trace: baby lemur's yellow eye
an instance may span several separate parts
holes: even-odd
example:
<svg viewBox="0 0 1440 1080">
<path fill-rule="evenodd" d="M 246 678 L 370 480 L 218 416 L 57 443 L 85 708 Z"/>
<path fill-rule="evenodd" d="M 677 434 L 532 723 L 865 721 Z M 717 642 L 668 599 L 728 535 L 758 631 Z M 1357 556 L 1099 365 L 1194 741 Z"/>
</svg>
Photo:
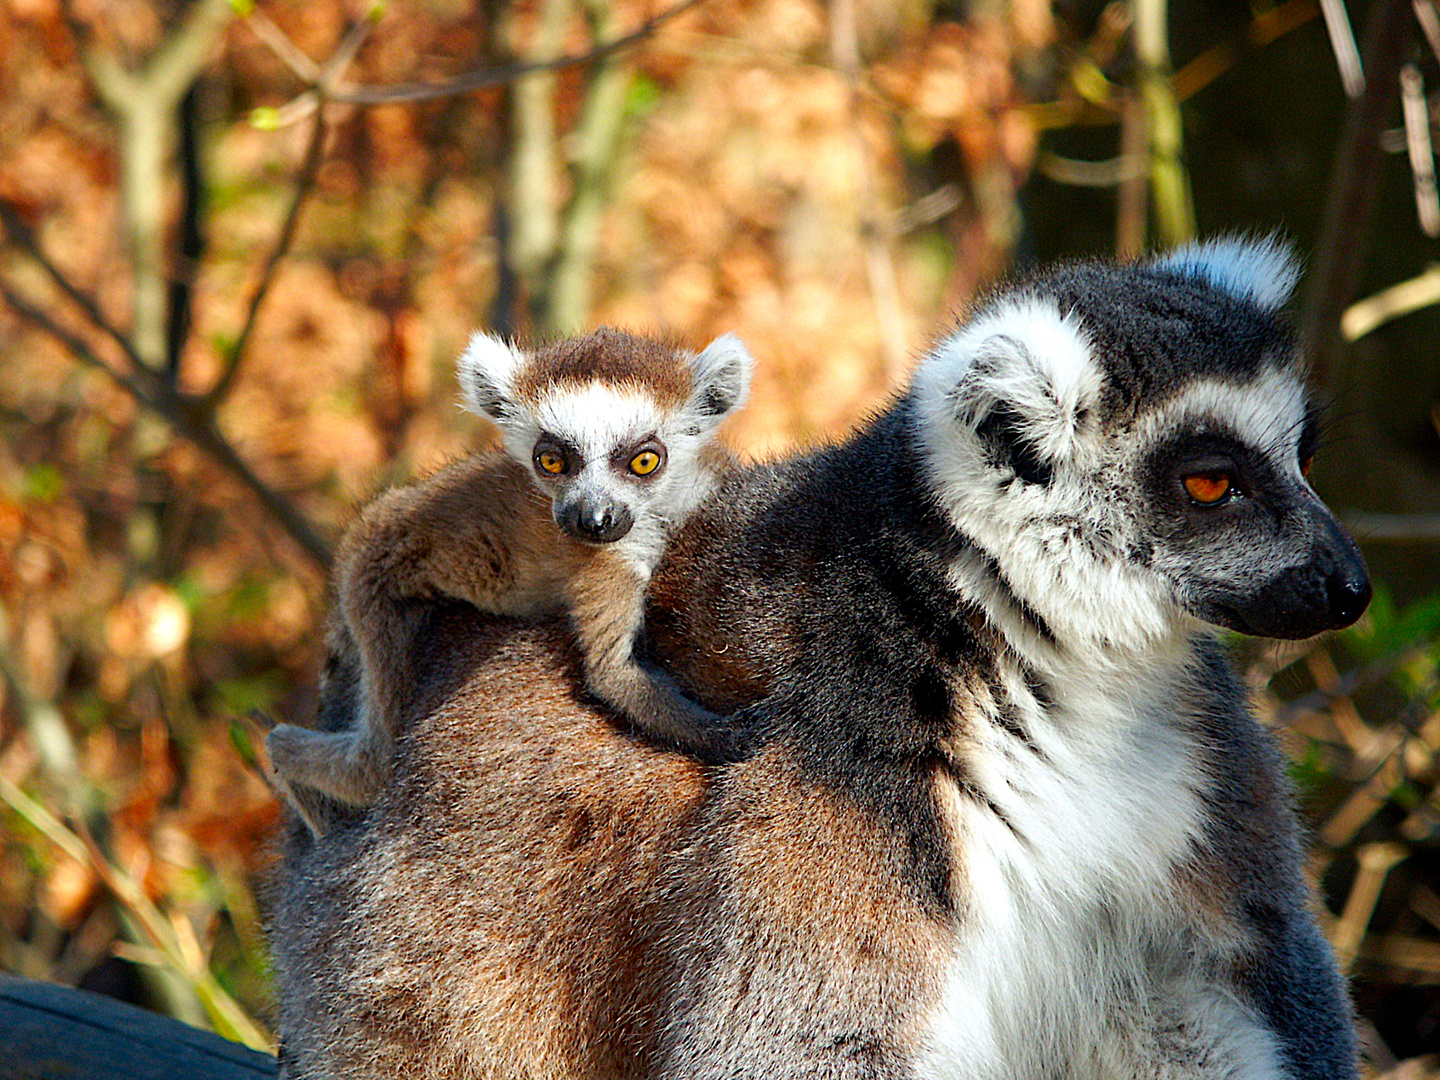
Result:
<svg viewBox="0 0 1440 1080">
<path fill-rule="evenodd" d="M 1221 471 L 1192 473 L 1183 478 L 1184 487 L 1191 498 L 1201 505 L 1214 505 L 1219 503 L 1230 493 L 1232 486 L 1232 479 L 1229 473 Z"/>
<path fill-rule="evenodd" d="M 566 463 L 564 457 L 551 451 L 541 451 L 536 456 L 536 462 L 543 471 L 552 475 L 558 475 L 564 472 L 566 468 Z"/>
<path fill-rule="evenodd" d="M 1308 477 L 1314 462 L 1314 456 L 1310 455 L 1302 459 L 1300 466 L 1302 477 Z"/>
<path fill-rule="evenodd" d="M 648 475 L 654 472 L 660 464 L 660 456 L 652 450 L 644 450 L 631 459 L 629 466 L 632 473 L 642 476 Z"/>
</svg>

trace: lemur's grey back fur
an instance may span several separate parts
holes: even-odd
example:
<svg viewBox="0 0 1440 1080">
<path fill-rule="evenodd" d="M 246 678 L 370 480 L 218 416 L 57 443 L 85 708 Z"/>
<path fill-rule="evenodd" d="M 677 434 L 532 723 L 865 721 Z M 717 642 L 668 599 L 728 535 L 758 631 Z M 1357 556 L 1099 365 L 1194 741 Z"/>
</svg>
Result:
<svg viewBox="0 0 1440 1080">
<path fill-rule="evenodd" d="M 930 354 L 903 398 L 843 444 L 738 473 L 706 502 L 672 544 L 653 579 L 646 623 L 651 652 L 711 708 L 737 711 L 754 755 L 718 770 L 635 743 L 578 698 L 573 656 L 551 628 L 499 628 L 443 610 L 415 671 L 425 692 L 400 749 L 394 786 L 369 814 L 316 841 L 292 830 L 274 921 L 283 1033 L 303 1076 L 772 1078 L 1354 1078 L 1356 1058 L 1344 988 L 1308 907 L 1288 792 L 1272 742 L 1256 723 L 1206 624 L 1295 636 L 1353 621 L 1368 595 L 1363 562 L 1302 478 L 1315 434 L 1291 339 L 1276 316 L 1296 276 L 1280 248 L 1227 241 L 1135 267 L 1070 266 L 1002 290 Z"/>
</svg>

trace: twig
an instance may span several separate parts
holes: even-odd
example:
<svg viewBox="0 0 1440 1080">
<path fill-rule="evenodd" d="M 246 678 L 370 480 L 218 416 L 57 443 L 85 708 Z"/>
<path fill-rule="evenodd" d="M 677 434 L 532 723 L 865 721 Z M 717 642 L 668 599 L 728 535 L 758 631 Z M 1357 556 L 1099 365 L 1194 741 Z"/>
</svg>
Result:
<svg viewBox="0 0 1440 1080">
<path fill-rule="evenodd" d="M 321 78 L 321 67 L 293 42 L 285 32 L 258 8 L 253 7 L 244 13 L 243 20 L 255 36 L 294 74 L 307 85 L 317 84 Z"/>
<path fill-rule="evenodd" d="M 314 82 L 327 91 L 337 82 L 354 59 L 377 23 L 383 9 L 378 5 L 374 5 L 364 17 L 352 24 L 336 49 L 323 65 Z"/>
<path fill-rule="evenodd" d="M 1133 0 L 1133 30 L 1139 94 L 1146 111 L 1154 214 L 1160 241 L 1166 245 L 1175 245 L 1192 239 L 1195 229 L 1193 202 L 1188 175 L 1183 159 L 1183 131 L 1179 106 L 1170 81 L 1170 60 L 1167 37 L 1167 0 Z"/>
<path fill-rule="evenodd" d="M 514 269 L 523 283 L 532 323 L 543 324 L 546 307 L 545 281 L 559 242 L 559 204 L 555 118 L 555 78 L 549 74 L 525 80 L 514 88 L 510 100 L 512 147 L 508 162 L 507 199 L 513 225 L 510 253 Z M 557 54 L 572 9 L 570 0 L 544 0 L 539 15 L 539 26 L 529 52 L 543 62 Z"/>
<path fill-rule="evenodd" d="M 582 52 L 536 61 L 520 62 L 468 72 L 439 83 L 415 82 L 388 86 L 336 85 L 328 96 L 331 101 L 365 107 L 389 103 L 432 100 L 469 93 L 515 82 L 527 76 L 560 71 L 572 67 L 593 63 L 632 46 L 650 36 L 663 25 L 699 4 L 705 0 L 682 0 L 674 6 L 648 18 L 632 31 Z M 286 113 L 286 106 L 276 112 L 276 123 L 296 120 L 313 109 L 317 103 L 311 102 L 302 110 Z"/>
<path fill-rule="evenodd" d="M 1353 100 L 1358 98 L 1364 93 L 1365 81 L 1360 56 L 1343 0 L 1320 0 L 1321 7 L 1329 38 L 1346 95 Z"/>
<path fill-rule="evenodd" d="M 1188 61 L 1175 72 L 1172 82 L 1177 99 L 1186 101 L 1238 63 L 1246 53 L 1263 47 L 1312 20 L 1320 11 L 1317 0 L 1284 0 L 1272 7 L 1267 7 L 1255 14 L 1246 29 L 1243 41 L 1231 40 L 1213 45 Z"/>
<path fill-rule="evenodd" d="M 1042 151 L 1037 157 L 1035 165 L 1037 171 L 1051 180 L 1071 186 L 1101 188 L 1118 186 L 1133 178 L 1143 178 L 1146 174 L 1146 163 L 1142 153 L 1123 153 L 1117 157 L 1101 161 L 1088 161 L 1063 157 L 1051 151 Z"/>
<path fill-rule="evenodd" d="M 562 217 L 558 249 L 550 278 L 544 323 L 549 332 L 570 333 L 581 328 L 590 313 L 594 267 L 605 206 L 613 187 L 625 125 L 625 106 L 631 78 L 616 56 L 600 61 L 585 95 L 582 113 L 574 133 L 573 192 Z M 597 37 L 605 33 L 610 15 L 608 0 L 583 0 Z"/>
<path fill-rule="evenodd" d="M 1132 89 L 1124 93 L 1121 117 L 1120 156 L 1116 161 L 1117 165 L 1130 164 L 1130 170 L 1117 169 L 1116 220 L 1116 257 L 1122 260 L 1134 260 L 1144 255 L 1148 221 L 1148 172 L 1146 165 L 1148 130 L 1146 111 L 1138 95 Z"/>
<path fill-rule="evenodd" d="M 1421 73 L 1414 64 L 1406 64 L 1400 70 L 1401 97 L 1409 158 L 1412 171 L 1418 218 L 1423 231 L 1432 239 L 1440 235 L 1440 202 L 1437 198 L 1436 172 L 1431 136 L 1429 112 Z"/>
<path fill-rule="evenodd" d="M 1412 8 L 1405 0 L 1376 0 L 1368 15 L 1363 56 L 1368 77 L 1365 92 L 1347 107 L 1310 274 L 1301 321 L 1301 340 L 1311 359 L 1311 378 L 1322 390 L 1335 384 L 1345 352 L 1337 330 L 1339 317 L 1354 297 L 1367 262 L 1373 233 L 1371 226 L 1378 190 L 1382 151 L 1378 137 L 1392 115 L 1399 71 L 1412 30 Z"/>
<path fill-rule="evenodd" d="M 0 296 L 21 317 L 38 326 L 60 342 L 75 358 L 88 366 L 101 370 L 136 399 L 152 408 L 158 407 L 151 394 L 139 381 L 102 360 L 81 338 L 59 324 L 41 309 L 18 294 L 6 283 L 0 280 Z"/>
<path fill-rule="evenodd" d="M 220 376 L 202 400 L 203 408 L 214 411 L 233 386 L 263 303 L 275 278 L 278 265 L 291 248 L 303 207 L 313 189 L 323 157 L 323 148 L 327 129 L 322 110 L 317 112 L 295 184 L 295 189 L 278 237 L 264 265 L 260 279 L 251 297 L 245 320 L 237 337 L 225 355 Z"/>
<path fill-rule="evenodd" d="M 1331 941 L 1343 968 L 1348 969 L 1353 962 L 1363 940 L 1385 879 L 1391 869 L 1406 857 L 1407 851 L 1396 843 L 1371 843 L 1362 846 L 1357 853 L 1359 869 L 1339 921 L 1334 929 Z"/>
<path fill-rule="evenodd" d="M 77 359 L 104 372 L 138 401 L 168 421 L 175 430 L 209 455 L 248 486 L 322 571 L 330 566 L 330 550 L 313 526 L 287 499 L 262 481 L 212 423 L 205 409 L 166 385 L 146 369 L 139 368 L 134 378 L 102 361 L 84 341 L 0 281 L 0 295 L 20 316 L 53 336 Z"/>
<path fill-rule="evenodd" d="M 964 201 L 960 186 L 952 182 L 948 182 L 894 212 L 886 230 L 887 236 L 892 240 L 939 221 L 961 206 Z"/>
<path fill-rule="evenodd" d="M 1428 44 L 1436 57 L 1440 60 L 1440 14 L 1438 14 L 1433 0 L 1412 0 L 1412 8 Z"/>
<path fill-rule="evenodd" d="M 47 274 L 55 285 L 82 310 L 90 321 L 118 345 L 133 365 L 143 367 L 140 357 L 124 334 L 105 317 L 92 297 L 78 288 L 50 259 L 39 243 L 33 231 L 7 201 L 0 199 L 0 222 L 6 231 Z"/>
<path fill-rule="evenodd" d="M 1355 341 L 1390 321 L 1440 301 L 1440 265 L 1436 265 L 1415 277 L 1385 289 L 1353 304 L 1346 309 L 1340 320 L 1340 330 L 1346 341 Z"/>
<path fill-rule="evenodd" d="M 158 371 L 163 366 L 166 334 L 167 283 L 164 222 L 167 163 L 179 101 L 197 77 L 232 14 L 228 0 L 198 0 L 139 71 L 125 68 L 113 55 L 82 46 L 82 57 L 100 100 L 116 118 L 120 128 L 122 214 L 132 261 L 132 313 L 129 338 L 146 365 Z"/>
</svg>

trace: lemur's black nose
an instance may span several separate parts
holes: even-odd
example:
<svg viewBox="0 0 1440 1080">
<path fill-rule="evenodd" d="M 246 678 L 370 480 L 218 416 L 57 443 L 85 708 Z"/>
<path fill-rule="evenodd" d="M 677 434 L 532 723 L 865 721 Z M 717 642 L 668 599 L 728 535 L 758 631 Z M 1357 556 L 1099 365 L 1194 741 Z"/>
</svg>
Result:
<svg viewBox="0 0 1440 1080">
<path fill-rule="evenodd" d="M 1344 570 L 1333 574 L 1326 580 L 1326 591 L 1331 615 L 1336 629 L 1351 626 L 1365 610 L 1371 598 L 1372 588 L 1362 566 L 1358 574 Z"/>
<path fill-rule="evenodd" d="M 583 501 L 571 507 L 556 519 L 563 529 L 578 539 L 592 543 L 608 543 L 616 541 L 627 535 L 633 525 L 633 517 L 626 507 L 606 501 Z"/>
<path fill-rule="evenodd" d="M 1357 544 L 1332 516 L 1327 512 L 1322 523 L 1322 538 L 1316 563 L 1323 573 L 1325 596 L 1332 630 L 1350 626 L 1363 614 L 1371 598 L 1372 591 L 1365 562 Z"/>
</svg>

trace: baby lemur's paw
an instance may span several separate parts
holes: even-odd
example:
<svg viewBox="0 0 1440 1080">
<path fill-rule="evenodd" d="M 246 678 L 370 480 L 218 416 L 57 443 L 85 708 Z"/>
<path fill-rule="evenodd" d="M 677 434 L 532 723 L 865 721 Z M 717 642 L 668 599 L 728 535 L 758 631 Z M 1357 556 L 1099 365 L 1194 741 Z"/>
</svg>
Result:
<svg viewBox="0 0 1440 1080">
<path fill-rule="evenodd" d="M 707 748 L 708 752 L 698 755 L 709 764 L 731 764 L 749 759 L 753 752 L 753 744 L 748 731 L 738 724 L 734 716 L 716 716 L 712 722 Z"/>
</svg>

